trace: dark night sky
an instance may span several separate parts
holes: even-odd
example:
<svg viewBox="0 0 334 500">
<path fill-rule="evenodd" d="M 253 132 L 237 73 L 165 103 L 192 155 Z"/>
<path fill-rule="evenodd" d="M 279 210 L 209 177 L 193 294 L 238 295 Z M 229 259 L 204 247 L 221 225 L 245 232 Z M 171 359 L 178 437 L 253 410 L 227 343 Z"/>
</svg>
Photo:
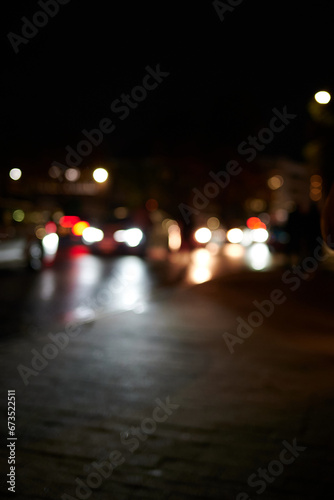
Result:
<svg viewBox="0 0 334 500">
<path fill-rule="evenodd" d="M 75 146 L 82 138 L 81 129 L 94 129 L 103 117 L 114 117 L 109 107 L 112 101 L 142 82 L 147 64 L 154 67 L 159 63 L 162 70 L 170 72 L 170 76 L 155 90 L 123 122 L 116 118 L 116 131 L 108 136 L 94 153 L 101 158 L 112 156 L 145 155 L 157 150 L 171 154 L 192 147 L 197 151 L 223 146 L 234 148 L 249 135 L 269 123 L 272 108 L 286 105 L 291 112 L 298 114 L 293 133 L 282 137 L 271 146 L 271 152 L 297 155 L 303 140 L 307 100 L 321 87 L 334 88 L 332 60 L 333 34 L 330 2 L 244 1 L 221 22 L 211 1 L 147 2 L 81 2 L 74 0 L 60 7 L 58 14 L 15 54 L 6 36 L 9 31 L 20 34 L 22 25 L 21 17 L 26 15 L 30 19 L 39 8 L 38 3 L 13 0 L 2 7 L 3 57 L 2 115 L 4 120 L 3 141 L 4 167 L 21 162 L 31 165 L 65 160 L 65 145 Z"/>
</svg>

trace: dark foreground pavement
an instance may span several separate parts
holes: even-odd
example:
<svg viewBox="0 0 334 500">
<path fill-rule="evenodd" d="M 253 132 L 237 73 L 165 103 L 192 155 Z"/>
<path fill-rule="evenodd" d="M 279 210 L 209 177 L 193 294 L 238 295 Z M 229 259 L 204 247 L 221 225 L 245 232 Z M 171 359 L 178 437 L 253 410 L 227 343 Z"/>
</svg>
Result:
<svg viewBox="0 0 334 500">
<path fill-rule="evenodd" d="M 28 378 L 25 386 L 16 366 L 21 364 L 31 368 L 32 348 L 40 352 L 50 341 L 46 334 L 28 335 L 4 339 L 2 343 L 2 369 L 6 389 L 16 389 L 16 495 L 8 494 L 19 499 L 91 498 L 96 500 L 151 499 L 185 500 L 190 499 L 300 499 L 331 498 L 333 489 L 334 348 L 332 291 L 334 274 L 323 271 L 300 283 L 298 290 L 290 291 L 293 285 L 281 282 L 282 270 L 268 273 L 242 273 L 185 290 L 171 290 L 162 298 L 157 297 L 149 302 L 146 309 L 105 316 L 83 326 L 45 367 Z M 223 337 L 224 331 L 236 335 L 237 317 L 245 319 L 256 309 L 252 301 L 268 299 L 274 289 L 280 289 L 286 299 L 241 343 L 236 343 L 232 355 Z M 2 429 L 2 455 L 8 456 L 6 424 Z M 6 395 L 5 391 L 1 403 L 6 417 Z M 117 466 L 110 475 L 110 459 Z M 7 492 L 6 479 L 2 479 L 2 491 Z M 2 470 L 6 475 L 10 466 L 5 462 Z"/>
</svg>

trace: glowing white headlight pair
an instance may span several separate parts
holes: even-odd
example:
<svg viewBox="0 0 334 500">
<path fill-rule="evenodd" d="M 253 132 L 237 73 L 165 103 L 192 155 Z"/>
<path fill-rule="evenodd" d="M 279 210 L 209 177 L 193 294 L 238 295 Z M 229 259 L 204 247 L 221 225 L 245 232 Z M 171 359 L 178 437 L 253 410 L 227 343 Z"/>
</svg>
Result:
<svg viewBox="0 0 334 500">
<path fill-rule="evenodd" d="M 132 247 L 137 247 L 141 242 L 143 238 L 143 232 L 138 228 L 130 228 L 132 229 L 123 230 L 119 230 L 115 232 L 113 236 L 114 236 L 115 241 L 122 243 L 125 243 L 127 246 Z"/>
</svg>

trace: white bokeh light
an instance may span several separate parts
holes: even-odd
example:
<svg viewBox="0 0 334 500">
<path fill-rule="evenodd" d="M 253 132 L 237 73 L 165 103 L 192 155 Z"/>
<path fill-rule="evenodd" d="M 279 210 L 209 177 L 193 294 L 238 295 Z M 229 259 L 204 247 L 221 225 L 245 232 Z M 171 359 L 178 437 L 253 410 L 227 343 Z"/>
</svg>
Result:
<svg viewBox="0 0 334 500">
<path fill-rule="evenodd" d="M 106 181 L 109 175 L 107 171 L 103 168 L 98 168 L 94 170 L 93 175 L 94 180 L 99 183 L 102 183 Z"/>
<path fill-rule="evenodd" d="M 226 236 L 229 242 L 232 243 L 239 243 L 242 241 L 243 237 L 243 231 L 239 228 L 233 228 L 228 231 Z"/>
<path fill-rule="evenodd" d="M 210 229 L 203 227 L 197 230 L 194 235 L 197 242 L 200 243 L 204 244 L 209 242 L 212 236 Z"/>
<path fill-rule="evenodd" d="M 20 179 L 22 175 L 22 171 L 18 168 L 14 168 L 10 170 L 9 175 L 11 179 L 15 181 Z"/>
<path fill-rule="evenodd" d="M 88 227 L 83 230 L 82 237 L 85 243 L 89 243 L 87 244 L 98 242 L 103 240 L 104 236 L 104 235 L 103 231 L 97 228 L 93 227 Z"/>
</svg>

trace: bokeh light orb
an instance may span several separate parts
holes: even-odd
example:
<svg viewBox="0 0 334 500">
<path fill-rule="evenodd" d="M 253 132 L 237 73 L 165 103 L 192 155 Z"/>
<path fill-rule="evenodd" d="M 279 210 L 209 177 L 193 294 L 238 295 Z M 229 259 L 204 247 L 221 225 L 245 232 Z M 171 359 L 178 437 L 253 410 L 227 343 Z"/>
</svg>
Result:
<svg viewBox="0 0 334 500">
<path fill-rule="evenodd" d="M 84 230 L 90 226 L 88 222 L 84 221 L 79 221 L 72 227 L 72 231 L 75 236 L 82 236 Z"/>
<path fill-rule="evenodd" d="M 204 244 L 209 242 L 212 236 L 212 234 L 209 228 L 201 227 L 203 228 L 199 228 L 195 233 L 195 238 L 198 243 Z"/>
<path fill-rule="evenodd" d="M 25 216 L 25 214 L 23 210 L 19 209 L 14 211 L 12 216 L 14 221 L 18 222 L 22 222 L 24 220 Z"/>
<path fill-rule="evenodd" d="M 80 170 L 79 170 L 75 168 L 70 168 L 65 171 L 65 177 L 68 181 L 73 182 L 77 181 L 80 177 L 81 173 Z"/>
<path fill-rule="evenodd" d="M 226 236 L 228 241 L 231 243 L 239 243 L 242 241 L 243 237 L 243 231 L 239 228 L 233 228 L 228 231 Z"/>
<path fill-rule="evenodd" d="M 18 168 L 14 168 L 10 170 L 9 175 L 11 179 L 15 181 L 20 179 L 22 175 L 22 171 Z"/>
<path fill-rule="evenodd" d="M 218 218 L 213 216 L 214 217 L 210 217 L 207 221 L 207 225 L 209 229 L 213 231 L 219 228 L 220 224 L 220 222 Z"/>
<path fill-rule="evenodd" d="M 325 104 L 329 103 L 331 99 L 331 95 L 326 91 L 318 91 L 314 96 L 315 100 L 320 104 Z"/>
<path fill-rule="evenodd" d="M 101 183 L 105 182 L 107 180 L 109 175 L 107 171 L 103 168 L 96 168 L 93 173 L 93 177 L 96 182 Z"/>
</svg>

